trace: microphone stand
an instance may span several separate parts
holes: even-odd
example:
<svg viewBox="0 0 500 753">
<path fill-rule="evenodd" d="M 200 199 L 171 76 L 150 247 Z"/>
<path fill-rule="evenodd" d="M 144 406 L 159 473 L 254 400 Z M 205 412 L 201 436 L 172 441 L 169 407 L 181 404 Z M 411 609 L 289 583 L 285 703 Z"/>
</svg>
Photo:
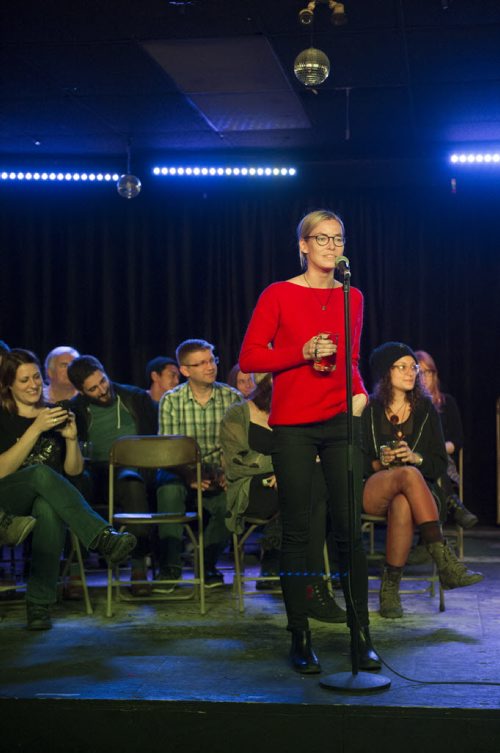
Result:
<svg viewBox="0 0 500 753">
<path fill-rule="evenodd" d="M 343 266 L 344 320 L 346 386 L 347 422 L 347 470 L 349 548 L 347 582 L 347 598 L 349 602 L 352 623 L 350 629 L 351 665 L 352 671 L 332 674 L 325 677 L 319 682 L 321 686 L 329 689 L 356 692 L 362 692 L 378 690 L 390 687 L 391 680 L 383 675 L 359 671 L 359 660 L 358 637 L 360 632 L 359 617 L 353 600 L 351 587 L 354 562 L 353 556 L 356 532 L 355 525 L 356 516 L 355 511 L 355 496 L 353 458 L 354 453 L 352 399 L 352 358 L 349 297 L 350 289 L 350 272 L 347 258 L 341 257 L 346 262 Z"/>
</svg>

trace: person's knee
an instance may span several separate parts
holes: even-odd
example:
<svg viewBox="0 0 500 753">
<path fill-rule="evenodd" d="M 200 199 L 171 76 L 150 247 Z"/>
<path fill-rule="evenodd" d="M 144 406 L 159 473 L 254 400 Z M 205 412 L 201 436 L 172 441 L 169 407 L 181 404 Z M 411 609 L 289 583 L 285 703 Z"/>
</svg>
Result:
<svg viewBox="0 0 500 753">
<path fill-rule="evenodd" d="M 25 478 L 33 485 L 40 494 L 44 494 L 58 479 L 58 474 L 50 467 L 44 464 L 37 464 L 25 469 L 22 473 L 26 474 Z"/>
<path fill-rule="evenodd" d="M 178 481 L 173 481 L 158 488 L 156 493 L 157 501 L 157 508 L 159 512 L 182 512 L 185 510 L 187 494 L 186 488 L 182 482 Z"/>
</svg>

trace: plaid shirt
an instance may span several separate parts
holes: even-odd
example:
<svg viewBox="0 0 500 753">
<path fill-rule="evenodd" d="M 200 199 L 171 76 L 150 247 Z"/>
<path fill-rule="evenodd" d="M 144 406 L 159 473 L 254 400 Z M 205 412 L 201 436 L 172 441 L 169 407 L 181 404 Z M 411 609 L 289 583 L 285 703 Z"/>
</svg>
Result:
<svg viewBox="0 0 500 753">
<path fill-rule="evenodd" d="M 243 399 L 241 395 L 236 389 L 224 383 L 214 382 L 212 394 L 208 402 L 203 407 L 196 400 L 187 381 L 164 394 L 160 400 L 159 409 L 159 435 L 182 434 L 193 437 L 198 441 L 202 455 L 208 462 L 220 465 L 222 464 L 220 443 L 219 436 L 221 420 L 229 406 Z"/>
</svg>

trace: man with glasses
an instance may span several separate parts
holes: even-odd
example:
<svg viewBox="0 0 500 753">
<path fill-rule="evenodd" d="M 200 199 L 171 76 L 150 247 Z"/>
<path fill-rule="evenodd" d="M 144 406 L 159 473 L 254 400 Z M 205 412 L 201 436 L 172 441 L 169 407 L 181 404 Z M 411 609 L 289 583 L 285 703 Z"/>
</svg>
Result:
<svg viewBox="0 0 500 753">
<path fill-rule="evenodd" d="M 219 440 L 220 422 L 228 407 L 243 398 L 237 390 L 224 383 L 216 382 L 218 357 L 214 356 L 214 346 L 205 340 L 192 339 L 182 342 L 175 350 L 180 373 L 188 380 L 164 394 L 160 401 L 159 412 L 159 435 L 179 434 L 194 437 L 200 446 L 204 461 L 204 479 L 202 483 L 204 508 L 209 515 L 204 534 L 205 584 L 208 588 L 223 585 L 223 574 L 216 568 L 217 561 L 228 540 L 228 530 L 225 524 L 226 510 L 226 484 L 222 469 L 221 449 Z M 181 579 L 182 525 L 159 526 L 160 546 L 160 579 L 177 580 Z M 180 477 L 165 471 L 160 471 L 158 480 L 157 503 L 159 512 L 184 513 L 189 495 L 194 491 L 195 483 L 187 484 Z M 173 590 L 173 587 L 162 587 L 163 591 Z"/>
</svg>

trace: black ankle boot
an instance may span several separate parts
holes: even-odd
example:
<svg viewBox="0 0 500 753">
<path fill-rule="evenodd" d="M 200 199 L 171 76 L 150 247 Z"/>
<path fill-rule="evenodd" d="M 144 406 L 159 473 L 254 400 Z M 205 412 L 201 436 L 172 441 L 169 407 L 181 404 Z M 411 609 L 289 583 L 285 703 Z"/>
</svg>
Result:
<svg viewBox="0 0 500 753">
<path fill-rule="evenodd" d="M 321 672 L 321 667 L 312 647 L 311 642 L 311 634 L 309 630 L 292 630 L 292 640 L 290 652 L 290 661 L 294 670 L 304 674 L 316 674 Z"/>
<path fill-rule="evenodd" d="M 358 651 L 359 669 L 366 671 L 377 671 L 381 669 L 381 661 L 372 644 L 368 627 L 362 628 L 361 629 L 358 635 Z"/>
</svg>

